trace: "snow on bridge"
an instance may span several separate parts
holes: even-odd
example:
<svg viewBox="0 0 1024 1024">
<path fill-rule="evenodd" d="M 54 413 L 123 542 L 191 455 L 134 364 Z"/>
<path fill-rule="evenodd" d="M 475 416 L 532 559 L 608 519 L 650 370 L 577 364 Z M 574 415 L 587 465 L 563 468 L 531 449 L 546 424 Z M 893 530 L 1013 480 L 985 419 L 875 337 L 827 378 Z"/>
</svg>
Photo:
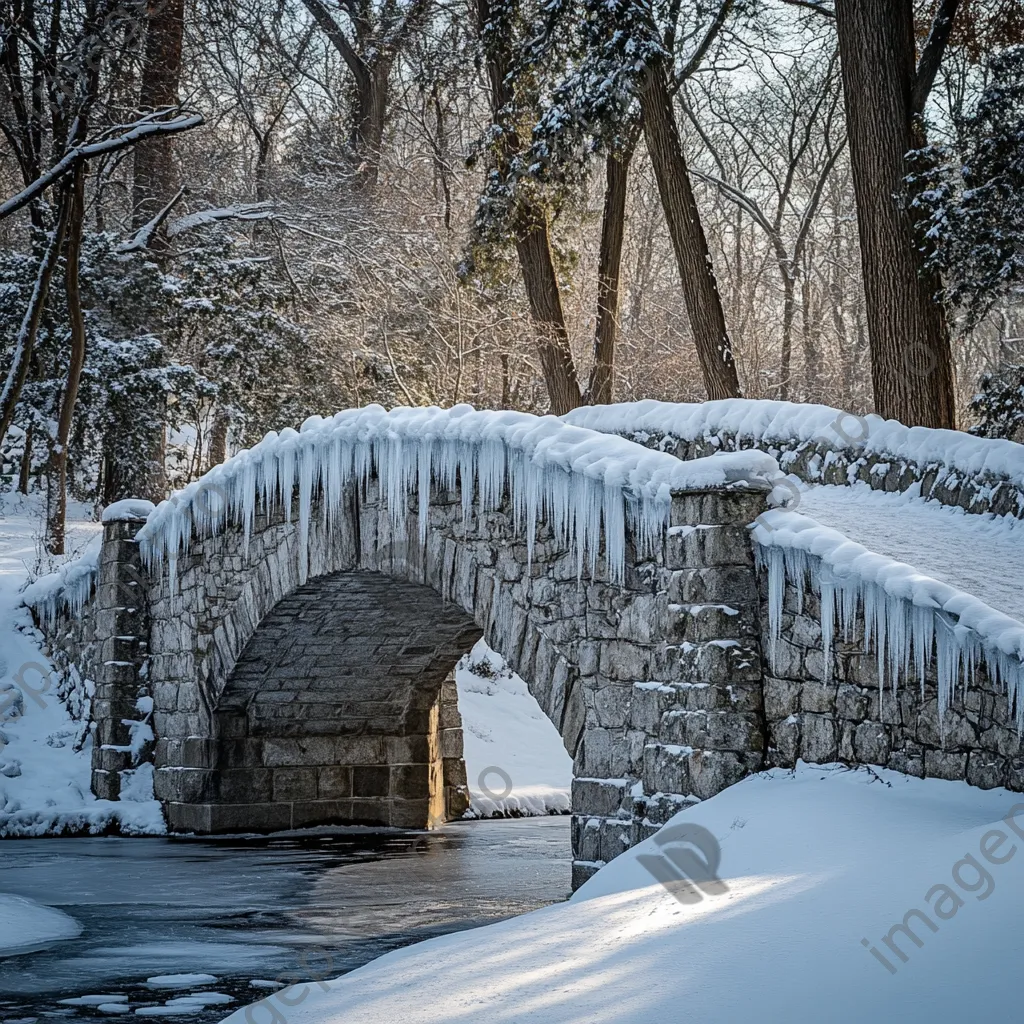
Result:
<svg viewBox="0 0 1024 1024">
<path fill-rule="evenodd" d="M 857 490 L 816 485 L 862 482 L 885 491 L 917 491 L 970 510 L 1024 516 L 1024 447 L 802 406 L 737 401 L 686 407 L 655 403 L 577 410 L 565 419 L 469 409 L 352 410 L 265 438 L 142 518 L 138 508 L 106 523 L 103 552 L 26 594 L 69 659 L 97 679 L 94 789 L 115 797 L 119 772 L 140 752 L 124 733 L 140 693 L 152 698 L 157 789 L 174 827 L 210 831 L 361 820 L 421 826 L 457 812 L 464 780 L 458 712 L 445 679 L 460 652 L 482 634 L 527 682 L 575 758 L 573 843 L 576 881 L 656 828 L 682 805 L 709 796 L 765 765 L 842 760 L 886 765 L 911 773 L 1024 789 L 1020 737 L 1024 634 L 1010 587 L 993 604 L 886 556 L 904 554 L 891 527 L 885 552 L 873 551 L 800 513 L 813 509 L 855 535 Z M 994 516 L 943 513 L 944 545 L 956 544 L 956 522 L 996 523 Z M 126 578 L 144 594 L 136 601 L 116 597 Z M 1016 527 L 999 526 L 1014 551 Z M 768 506 L 801 502 L 800 512 Z"/>
</svg>

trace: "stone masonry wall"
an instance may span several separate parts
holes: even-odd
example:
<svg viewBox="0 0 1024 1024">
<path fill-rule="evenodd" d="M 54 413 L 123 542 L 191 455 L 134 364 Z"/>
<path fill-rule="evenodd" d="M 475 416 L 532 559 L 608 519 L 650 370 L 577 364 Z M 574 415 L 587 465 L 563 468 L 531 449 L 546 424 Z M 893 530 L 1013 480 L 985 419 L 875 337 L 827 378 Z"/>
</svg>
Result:
<svg viewBox="0 0 1024 1024">
<path fill-rule="evenodd" d="M 1024 754 L 1005 692 L 991 684 L 983 665 L 975 668 L 965 692 L 959 687 L 940 723 L 935 675 L 929 672 L 923 691 L 917 678 L 899 680 L 895 693 L 890 679 L 880 688 L 877 657 L 861 643 L 836 639 L 831 657 L 831 678 L 826 678 L 817 596 L 805 593 L 802 609 L 794 586 L 786 584 L 781 640 L 777 641 L 775 662 L 766 662 L 764 688 L 770 764 L 792 767 L 798 758 L 813 763 L 841 762 L 883 766 L 918 777 L 963 780 L 982 788 L 1005 787 L 1014 791 L 1024 791 Z M 858 621 L 854 635 L 863 637 L 863 621 Z M 765 650 L 771 649 L 767 633 L 763 639 Z M 762 600 L 767 603 L 766 582 Z"/>
<path fill-rule="evenodd" d="M 142 564 L 134 537 L 145 520 L 129 517 L 104 523 L 102 551 L 94 598 L 77 616 L 64 611 L 44 629 L 47 651 L 58 673 L 53 695 L 67 704 L 73 717 L 86 723 L 92 735 L 92 790 L 100 799 L 119 799 L 122 773 L 152 759 L 151 743 L 136 742 L 132 749 L 132 723 L 141 723 L 148 717 L 137 709 L 137 701 L 149 693 L 146 675 L 149 634 L 148 600 L 149 576 Z"/>
<path fill-rule="evenodd" d="M 666 451 L 682 459 L 695 459 L 719 452 L 759 448 L 777 459 L 784 472 L 793 474 L 805 482 L 846 486 L 856 481 L 864 482 L 874 489 L 890 492 L 904 491 L 917 482 L 922 496 L 974 513 L 990 513 L 1024 518 L 1024 492 L 1011 480 L 990 474 L 974 477 L 964 476 L 938 463 L 920 464 L 879 452 L 865 452 L 856 443 L 859 432 L 859 420 L 851 415 L 840 420 L 833 429 L 836 437 L 807 441 L 764 440 L 748 437 L 740 438 L 724 433 L 688 441 L 666 434 L 644 432 L 628 437 L 649 447 Z M 844 445 L 844 435 L 852 440 Z"/>
<path fill-rule="evenodd" d="M 473 515 L 464 523 L 458 494 L 433 494 L 425 544 L 419 544 L 415 515 L 406 523 L 408 541 L 393 537 L 389 514 L 372 488 L 364 498 L 352 494 L 331 535 L 314 512 L 308 582 L 300 585 L 297 526 L 279 520 L 258 520 L 248 549 L 238 531 L 196 542 L 180 567 L 177 597 L 172 601 L 169 580 L 160 579 L 151 593 L 151 682 L 155 703 L 157 790 L 175 827 L 214 827 L 190 808 L 209 806 L 211 773 L 223 772 L 226 740 L 218 726 L 239 660 L 272 609 L 301 587 L 318 587 L 335 574 L 379 573 L 393 581 L 429 588 L 435 594 L 434 626 L 440 627 L 445 602 L 459 610 L 526 681 L 574 757 L 573 832 L 576 884 L 611 857 L 652 832 L 683 803 L 711 795 L 762 764 L 764 741 L 761 706 L 758 596 L 747 524 L 764 508 L 764 493 L 739 490 L 679 495 L 674 499 L 671 530 L 664 545 L 642 562 L 630 550 L 624 584 L 611 584 L 602 564 L 593 580 L 579 579 L 574 552 L 560 548 L 542 526 L 531 559 L 508 510 Z M 438 712 L 442 747 L 454 720 L 443 687 Z M 332 645 L 335 663 L 359 662 L 359 650 Z M 403 627 L 382 624 L 381 638 L 394 640 Z M 308 797 L 314 781 L 304 774 L 299 781 Z M 231 827 L 244 820 L 240 804 Z"/>
</svg>

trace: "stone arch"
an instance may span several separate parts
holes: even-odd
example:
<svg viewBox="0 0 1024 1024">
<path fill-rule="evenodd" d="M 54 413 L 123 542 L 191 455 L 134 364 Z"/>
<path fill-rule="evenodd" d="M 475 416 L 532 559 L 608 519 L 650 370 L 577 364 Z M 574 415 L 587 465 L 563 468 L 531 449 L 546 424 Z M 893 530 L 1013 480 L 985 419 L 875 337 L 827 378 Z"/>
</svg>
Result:
<svg viewBox="0 0 1024 1024">
<path fill-rule="evenodd" d="M 482 636 L 482 629 L 457 605 L 442 602 L 432 588 L 361 569 L 321 576 L 297 588 L 274 606 L 242 651 L 213 712 L 217 763 L 207 798 L 212 832 L 240 827 L 270 829 L 344 822 L 420 827 L 460 816 L 468 806 L 460 720 L 454 683 L 445 682 L 460 657 Z"/>
<path fill-rule="evenodd" d="M 144 586 L 144 612 L 133 596 L 131 629 L 121 622 L 121 576 L 131 576 L 140 559 L 132 522 L 106 523 L 95 623 L 106 661 L 93 708 L 102 745 L 93 750 L 94 789 L 113 784 L 126 763 L 126 726 L 117 709 L 146 691 L 153 699 L 155 789 L 172 830 L 204 832 L 294 825 L 294 805 L 311 801 L 292 799 L 288 820 L 260 821 L 248 813 L 256 801 L 240 804 L 235 820 L 218 825 L 213 809 L 235 798 L 223 783 L 231 755 L 241 722 L 230 713 L 245 668 L 247 647 L 285 598 L 299 600 L 345 575 L 374 574 L 398 587 L 416 586 L 431 594 L 435 615 L 461 614 L 467 638 L 479 631 L 525 681 L 573 755 L 572 836 L 574 887 L 625 849 L 652 834 L 683 805 L 712 795 L 765 764 L 765 732 L 757 582 L 748 525 L 765 506 L 765 489 L 741 484 L 710 490 L 673 492 L 668 531 L 640 553 L 627 532 L 623 578 L 613 578 L 603 558 L 583 576 L 576 556 L 545 521 L 537 524 L 531 549 L 510 507 L 464 513 L 459 494 L 432 487 L 422 521 L 414 511 L 395 523 L 372 478 L 363 489 L 351 488 L 329 518 L 314 506 L 307 539 L 287 513 L 257 514 L 248 537 L 239 526 L 193 538 L 173 576 L 159 571 Z M 143 656 L 129 662 L 128 638 Z"/>
<path fill-rule="evenodd" d="M 442 683 L 457 660 L 482 635 L 521 675 L 562 736 L 570 755 L 578 754 L 586 715 L 578 665 L 581 642 L 586 634 L 586 588 L 578 581 L 574 555 L 542 539 L 529 566 L 525 544 L 506 511 L 465 517 L 456 496 L 435 494 L 422 541 L 413 517 L 397 532 L 372 483 L 367 493 L 351 499 L 329 528 L 322 516 L 313 515 L 306 581 L 302 582 L 298 527 L 283 515 L 258 520 L 249 541 L 235 530 L 198 541 L 179 567 L 175 583 L 160 577 L 150 594 L 153 646 L 150 659 L 157 736 L 156 787 L 173 829 L 207 832 L 298 827 L 328 821 L 361 821 L 421 828 L 459 810 L 464 777 L 455 696 Z M 375 680 L 393 679 L 391 706 L 372 727 L 367 703 L 362 727 L 353 703 L 347 731 L 318 715 L 302 678 L 325 674 L 336 713 L 368 691 L 344 683 L 359 664 L 372 668 Z M 420 618 L 411 644 L 404 643 L 402 605 L 418 608 Z M 359 643 L 376 613 L 380 644 Z M 293 665 L 280 664 L 287 653 L 272 646 L 287 636 Z"/>
</svg>

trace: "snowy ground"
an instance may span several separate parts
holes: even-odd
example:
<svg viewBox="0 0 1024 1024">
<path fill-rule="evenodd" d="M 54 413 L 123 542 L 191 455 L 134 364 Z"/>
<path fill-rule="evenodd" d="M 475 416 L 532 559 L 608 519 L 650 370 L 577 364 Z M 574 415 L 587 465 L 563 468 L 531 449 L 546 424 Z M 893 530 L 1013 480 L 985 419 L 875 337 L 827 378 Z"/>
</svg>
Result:
<svg viewBox="0 0 1024 1024">
<path fill-rule="evenodd" d="M 803 489 L 796 510 L 840 532 L 871 550 L 914 566 L 919 571 L 976 597 L 996 609 L 1024 622 L 1024 521 L 1006 517 L 972 514 L 918 497 L 916 485 L 903 495 L 880 492 L 861 482 L 851 486 L 810 486 Z"/>
<path fill-rule="evenodd" d="M 80 507 L 69 508 L 69 525 L 65 558 L 48 559 L 41 548 L 42 508 L 38 498 L 7 494 L 0 495 L 0 837 L 103 831 L 113 825 L 128 833 L 165 831 L 158 803 L 150 799 L 139 802 L 97 801 L 90 791 L 91 739 L 58 696 L 52 667 L 40 648 L 40 638 L 18 596 L 26 580 L 51 571 L 80 553 L 100 532 L 100 524 L 88 521 L 88 509 Z"/>
<path fill-rule="evenodd" d="M 778 770 L 749 778 L 676 817 L 666 829 L 686 822 L 704 827 L 720 845 L 719 879 L 682 902 L 655 880 L 639 858 L 652 855 L 664 864 L 666 850 L 651 839 L 614 860 L 567 902 L 481 929 L 455 934 L 396 951 L 333 982 L 296 986 L 226 1018 L 233 1024 L 393 1024 L 515 1024 L 647 1024 L 652 1021 L 728 1023 L 756 1019 L 767 1024 L 861 1024 L 865 1021 L 939 1022 L 1016 1019 L 1020 1000 L 1017 987 L 1024 940 L 1019 924 L 1024 901 L 1024 807 L 1019 794 L 877 771 L 800 766 L 795 773 Z M 678 843 L 698 865 L 708 857 Z"/>
<path fill-rule="evenodd" d="M 42 905 L 32 900 L 0 892 L 0 957 L 11 956 L 40 950 L 60 941 L 76 938 L 82 931 L 80 924 L 73 918 L 59 910 Z"/>
<path fill-rule="evenodd" d="M 481 817 L 569 812 L 572 762 L 557 731 L 528 690 L 526 683 L 506 666 L 504 660 L 481 640 L 456 668 L 460 710 L 463 718 L 464 753 L 471 796 L 471 814 Z"/>
</svg>

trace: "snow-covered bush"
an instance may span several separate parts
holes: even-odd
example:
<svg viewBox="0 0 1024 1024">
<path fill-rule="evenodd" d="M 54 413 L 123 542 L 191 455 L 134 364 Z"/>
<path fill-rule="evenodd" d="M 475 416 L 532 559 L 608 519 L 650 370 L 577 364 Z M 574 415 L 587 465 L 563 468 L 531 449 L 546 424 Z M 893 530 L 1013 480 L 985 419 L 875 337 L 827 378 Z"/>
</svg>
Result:
<svg viewBox="0 0 1024 1024">
<path fill-rule="evenodd" d="M 143 252 L 120 252 L 116 236 L 98 232 L 85 236 L 80 274 L 87 333 L 86 357 L 70 449 L 74 487 L 80 497 L 109 501 L 134 493 L 146 493 L 147 476 L 160 469 L 150 463 L 164 455 L 162 439 L 166 430 L 180 431 L 192 442 L 176 454 L 180 465 L 169 467 L 174 484 L 182 484 L 206 468 L 213 420 L 227 424 L 236 447 L 253 443 L 271 427 L 300 422 L 308 413 L 321 410 L 327 376 L 311 353 L 304 332 L 285 314 L 286 296 L 268 271 L 267 259 L 251 255 L 242 241 L 215 227 L 160 266 Z M 36 344 L 36 361 L 22 394 L 16 425 L 33 429 L 34 469 L 46 458 L 67 369 L 69 329 L 64 301 L 63 267 L 59 267 L 51 292 L 50 308 Z M 36 259 L 19 251 L 0 254 L 0 349 L 9 349 L 35 273 Z"/>
<path fill-rule="evenodd" d="M 1024 277 L 1024 45 L 1008 47 L 990 58 L 986 81 L 973 114 L 957 126 L 960 141 L 956 150 L 947 146 L 933 146 L 914 154 L 920 170 L 909 178 L 920 226 L 932 247 L 930 262 L 943 276 L 947 300 L 966 311 L 968 327 L 977 323 L 998 297 L 1021 290 Z"/>
<path fill-rule="evenodd" d="M 983 437 L 1004 438 L 1020 442 L 1024 441 L 1024 365 L 1012 365 L 997 373 L 985 374 L 979 382 L 979 392 L 972 400 L 971 409 L 979 419 L 978 424 L 972 428 L 971 432 Z"/>
</svg>

